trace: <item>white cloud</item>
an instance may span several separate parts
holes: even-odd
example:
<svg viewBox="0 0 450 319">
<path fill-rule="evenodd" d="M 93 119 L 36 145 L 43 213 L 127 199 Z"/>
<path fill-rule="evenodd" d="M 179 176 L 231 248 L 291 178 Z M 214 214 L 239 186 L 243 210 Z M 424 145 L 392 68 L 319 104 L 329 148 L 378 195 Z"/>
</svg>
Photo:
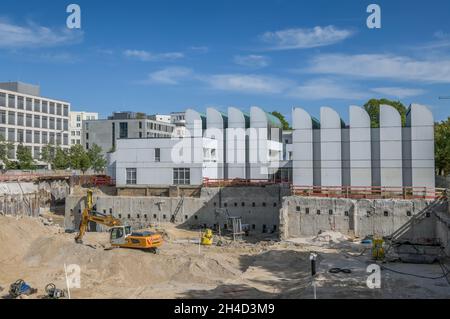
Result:
<svg viewBox="0 0 450 319">
<path fill-rule="evenodd" d="M 289 86 L 289 81 L 283 80 L 268 76 L 237 74 L 219 74 L 205 77 L 204 79 L 212 88 L 220 90 L 240 92 L 243 93 L 260 93 L 267 94 L 280 93 Z"/>
<path fill-rule="evenodd" d="M 348 87 L 336 82 L 329 79 L 316 79 L 306 82 L 305 84 L 295 87 L 289 91 L 288 95 L 296 98 L 308 100 L 340 99 L 347 100 L 357 100 L 369 98 L 367 94 L 355 89 Z"/>
<path fill-rule="evenodd" d="M 398 98 L 400 99 L 405 98 L 421 95 L 425 93 L 425 90 L 419 89 L 408 88 L 396 87 L 381 87 L 379 88 L 373 88 L 372 91 L 380 94 Z"/>
<path fill-rule="evenodd" d="M 172 60 L 180 59 L 184 57 L 184 54 L 180 52 L 175 52 L 159 53 L 155 54 L 148 51 L 140 50 L 126 50 L 125 49 L 124 54 L 126 57 L 135 58 L 142 61 L 147 62 L 153 61 Z"/>
<path fill-rule="evenodd" d="M 450 83 L 450 59 L 432 60 L 434 59 L 416 60 L 409 57 L 392 55 L 372 54 L 349 55 L 341 54 L 327 54 L 315 57 L 311 62 L 311 64 L 307 70 L 312 73 L 327 74 L 343 75 L 367 78 L 378 78 L 408 81 L 417 81 L 441 83 Z"/>
<path fill-rule="evenodd" d="M 16 25 L 4 20 L 0 20 L 0 48 L 26 48 L 47 47 L 51 47 L 79 43 L 83 38 L 83 32 L 78 30 L 70 30 L 66 28 L 62 28 L 61 30 L 56 30 L 30 22 L 25 26 Z"/>
<path fill-rule="evenodd" d="M 161 84 L 176 85 L 182 80 L 187 78 L 193 74 L 192 70 L 188 68 L 180 67 L 168 67 L 170 68 L 163 69 L 149 74 L 148 79 L 143 82 L 146 84 L 155 84 L 153 83 Z"/>
<path fill-rule="evenodd" d="M 353 33 L 351 30 L 339 29 L 331 25 L 325 27 L 317 26 L 313 28 L 298 28 L 288 29 L 272 32 L 267 32 L 261 35 L 259 39 L 271 46 L 269 49 L 275 50 L 298 49 L 303 49 L 326 46 L 340 42 L 350 37 Z"/>
<path fill-rule="evenodd" d="M 199 53 L 205 53 L 209 52 L 209 48 L 206 46 L 191 46 L 189 49 L 192 51 Z"/>
<path fill-rule="evenodd" d="M 252 68 L 263 68 L 269 65 L 270 60 L 268 57 L 259 55 L 249 55 L 241 56 L 243 55 L 238 55 L 234 57 L 234 61 L 236 64 Z"/>
</svg>

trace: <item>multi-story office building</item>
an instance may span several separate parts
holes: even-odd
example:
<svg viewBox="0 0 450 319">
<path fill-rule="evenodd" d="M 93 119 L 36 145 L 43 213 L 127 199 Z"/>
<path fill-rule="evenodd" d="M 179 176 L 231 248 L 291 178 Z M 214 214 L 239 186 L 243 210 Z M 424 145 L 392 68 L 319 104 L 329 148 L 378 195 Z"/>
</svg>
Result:
<svg viewBox="0 0 450 319">
<path fill-rule="evenodd" d="M 71 145 L 81 144 L 82 123 L 83 121 L 92 120 L 97 120 L 99 116 L 98 117 L 98 113 L 94 112 L 85 112 L 71 111 L 70 114 L 69 131 L 70 129 L 70 145 L 73 146 Z"/>
<path fill-rule="evenodd" d="M 170 113 L 170 122 L 175 125 L 174 129 L 173 136 L 180 137 L 181 137 L 185 136 L 186 132 L 186 127 L 185 112 L 174 112 Z"/>
<path fill-rule="evenodd" d="M 17 145 L 22 144 L 29 148 L 34 158 L 39 161 L 42 148 L 48 144 L 58 146 L 65 148 L 69 147 L 69 125 L 70 103 L 65 101 L 48 98 L 40 96 L 40 86 L 27 84 L 19 82 L 7 82 L 5 83 L 0 83 L 0 134 L 4 139 L 13 143 L 14 147 L 9 156 L 12 160 L 16 158 Z"/>
<path fill-rule="evenodd" d="M 95 120 L 87 120 L 82 123 L 82 143 L 85 149 L 89 149 L 93 144 L 100 146 L 104 153 L 116 149 L 116 139 L 138 138 L 171 137 L 174 127 L 172 124 L 155 120 L 150 116 L 143 113 L 127 112 L 117 112 L 105 119 Z"/>
</svg>

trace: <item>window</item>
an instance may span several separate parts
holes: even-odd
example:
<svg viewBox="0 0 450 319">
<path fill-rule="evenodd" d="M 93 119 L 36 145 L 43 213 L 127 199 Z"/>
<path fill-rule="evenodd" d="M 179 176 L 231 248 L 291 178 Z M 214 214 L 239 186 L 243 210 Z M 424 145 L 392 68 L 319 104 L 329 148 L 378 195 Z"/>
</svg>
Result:
<svg viewBox="0 0 450 319">
<path fill-rule="evenodd" d="M 63 145 L 68 145 L 69 141 L 68 135 L 67 134 L 63 134 Z"/>
<path fill-rule="evenodd" d="M 42 132 L 42 144 L 47 144 L 48 142 L 48 132 Z"/>
<path fill-rule="evenodd" d="M 128 123 L 126 122 L 121 122 L 119 126 L 119 138 L 128 138 Z"/>
<path fill-rule="evenodd" d="M 49 128 L 54 130 L 55 128 L 55 119 L 54 117 L 50 117 L 49 120 Z"/>
<path fill-rule="evenodd" d="M 8 124 L 11 125 L 16 125 L 15 116 L 15 112 L 13 112 L 9 111 L 8 114 Z"/>
<path fill-rule="evenodd" d="M 22 109 L 23 111 L 24 107 L 24 98 L 22 97 L 17 97 L 17 107 L 18 109 Z M 10 105 L 12 104 L 9 104 L 9 107 L 14 107 Z"/>
<path fill-rule="evenodd" d="M 51 102 L 50 101 L 49 113 L 51 114 L 55 114 L 55 103 Z"/>
<path fill-rule="evenodd" d="M 89 140 L 89 133 L 88 132 L 84 135 L 86 135 L 86 140 Z"/>
<path fill-rule="evenodd" d="M 57 104 L 57 115 L 62 115 L 62 105 L 61 104 Z"/>
<path fill-rule="evenodd" d="M 61 145 L 62 143 L 62 137 L 61 133 L 57 133 L 56 136 L 56 143 L 57 145 Z"/>
<path fill-rule="evenodd" d="M 329 211 L 329 215 L 333 215 L 333 210 L 331 208 Z"/>
<path fill-rule="evenodd" d="M 155 162 L 160 162 L 160 148 L 155 148 Z"/>
<path fill-rule="evenodd" d="M 61 118 L 57 118 L 57 130 L 60 131 L 62 130 L 62 120 Z"/>
<path fill-rule="evenodd" d="M 64 105 L 63 108 L 63 114 L 65 117 L 69 116 L 69 109 L 68 105 Z"/>
<path fill-rule="evenodd" d="M 344 214 L 347 218 L 349 216 L 349 212 L 347 211 L 346 210 Z"/>
<path fill-rule="evenodd" d="M 317 215 L 320 215 L 321 213 L 321 211 L 319 210 L 317 210 Z"/>
<path fill-rule="evenodd" d="M 41 106 L 40 108 L 41 104 L 41 101 L 39 100 L 34 100 L 34 111 L 36 112 L 40 112 Z"/>
<path fill-rule="evenodd" d="M 34 143 L 39 144 L 40 144 L 40 131 L 34 131 Z"/>
<path fill-rule="evenodd" d="M 0 106 L 6 107 L 6 94 L 2 93 L 0 93 Z"/>
<path fill-rule="evenodd" d="M 176 185 L 189 185 L 190 183 L 190 169 L 188 168 L 174 168 L 173 171 L 173 184 Z"/>
<path fill-rule="evenodd" d="M 42 126 L 41 124 L 42 128 L 43 128 L 47 129 L 48 127 L 48 120 L 47 116 L 42 116 L 42 124 L 41 122 Z"/>
<path fill-rule="evenodd" d="M 86 148 L 88 151 L 89 147 L 89 143 L 86 143 Z"/>
<path fill-rule="evenodd" d="M 65 119 L 63 121 L 63 129 L 64 131 L 68 131 L 68 121 L 69 120 Z"/>
<path fill-rule="evenodd" d="M 139 129 L 142 129 L 142 122 L 139 122 Z"/>
<path fill-rule="evenodd" d="M 77 115 L 76 120 L 77 122 L 81 122 L 81 115 Z"/>
<path fill-rule="evenodd" d="M 31 111 L 33 110 L 32 101 L 32 99 L 31 98 L 27 98 L 26 101 L 26 110 Z"/>
<path fill-rule="evenodd" d="M 51 144 L 55 144 L 55 133 L 53 132 L 48 133 L 50 134 L 49 137 L 49 143 Z"/>
<path fill-rule="evenodd" d="M 42 101 L 42 107 L 41 109 L 42 113 L 48 113 L 48 102 L 46 101 Z"/>
<path fill-rule="evenodd" d="M 34 159 L 39 160 L 40 158 L 40 148 L 38 147 L 34 147 L 34 150 L 33 155 Z"/>
<path fill-rule="evenodd" d="M 16 106 L 16 100 L 14 95 L 8 95 L 8 107 L 13 108 L 17 107 Z M 23 110 L 23 106 L 22 104 L 22 108 Z M 22 102 L 23 104 L 23 99 Z"/>
<path fill-rule="evenodd" d="M 22 113 L 17 113 L 17 125 L 22 126 L 24 126 L 24 114 Z"/>
<path fill-rule="evenodd" d="M 299 212 L 300 212 L 301 209 L 300 206 L 296 206 L 296 211 Z"/>
<path fill-rule="evenodd" d="M 32 132 L 31 130 L 27 130 L 26 133 L 26 143 L 32 143 Z"/>
<path fill-rule="evenodd" d="M 384 211 L 384 216 L 387 217 L 389 216 L 389 212 L 388 211 Z"/>
<path fill-rule="evenodd" d="M 15 129 L 11 128 L 9 128 L 8 131 L 8 141 L 11 142 L 15 142 Z"/>
<path fill-rule="evenodd" d="M 0 111 L 0 124 L 6 124 L 6 111 Z"/>
<path fill-rule="evenodd" d="M 126 168 L 126 184 L 128 184 L 135 185 L 137 182 L 137 169 L 135 168 Z"/>
<path fill-rule="evenodd" d="M 18 129 L 17 132 L 17 142 L 22 143 L 24 142 L 24 131 L 22 129 Z"/>
<path fill-rule="evenodd" d="M 309 208 L 305 208 L 305 214 L 309 214 L 310 210 Z"/>
<path fill-rule="evenodd" d="M 34 115 L 34 127 L 36 128 L 40 128 L 40 116 L 38 115 Z"/>
</svg>

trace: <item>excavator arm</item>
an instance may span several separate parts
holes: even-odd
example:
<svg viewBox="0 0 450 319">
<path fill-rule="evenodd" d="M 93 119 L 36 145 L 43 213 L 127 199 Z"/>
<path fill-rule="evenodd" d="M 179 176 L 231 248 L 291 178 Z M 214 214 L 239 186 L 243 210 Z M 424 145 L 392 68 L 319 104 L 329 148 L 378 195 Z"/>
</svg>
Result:
<svg viewBox="0 0 450 319">
<path fill-rule="evenodd" d="M 93 194 L 92 190 L 88 190 L 86 198 L 86 205 L 82 213 L 80 222 L 79 231 L 74 240 L 78 243 L 82 243 L 83 235 L 86 233 L 89 222 L 93 222 L 104 225 L 110 227 L 117 226 L 121 226 L 121 222 L 120 220 L 109 215 L 104 215 L 97 213 L 93 211 Z"/>
</svg>

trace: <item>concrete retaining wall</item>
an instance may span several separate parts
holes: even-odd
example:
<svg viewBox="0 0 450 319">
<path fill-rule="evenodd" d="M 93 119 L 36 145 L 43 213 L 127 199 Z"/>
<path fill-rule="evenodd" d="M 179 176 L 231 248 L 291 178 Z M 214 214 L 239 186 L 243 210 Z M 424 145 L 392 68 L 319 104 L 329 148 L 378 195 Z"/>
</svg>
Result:
<svg viewBox="0 0 450 319">
<path fill-rule="evenodd" d="M 423 200 L 390 200 L 386 199 L 368 200 L 364 199 L 358 200 L 331 198 L 317 198 L 294 196 L 284 198 L 283 207 L 280 213 L 280 237 L 284 239 L 295 237 L 316 235 L 321 231 L 331 230 L 360 237 L 369 235 L 382 236 L 389 236 L 402 228 L 401 239 L 427 243 L 436 237 L 436 213 L 447 211 L 447 203 L 440 203 L 431 209 L 432 202 Z"/>
<path fill-rule="evenodd" d="M 141 228 L 146 227 L 150 224 L 160 222 L 169 222 L 172 215 L 176 215 L 175 223 L 186 227 L 197 226 L 204 226 L 213 227 L 219 225 L 224 229 L 228 216 L 241 216 L 243 224 L 249 224 L 251 229 L 256 232 L 269 232 L 278 231 L 279 219 L 279 212 L 283 197 L 289 194 L 289 188 L 277 185 L 262 187 L 237 187 L 215 188 L 202 188 L 200 198 L 186 197 L 169 197 L 135 196 L 94 196 L 94 202 L 99 213 L 110 214 L 135 228 Z M 85 197 L 72 195 L 66 198 L 66 212 L 65 225 L 67 229 L 76 229 L 79 224 L 79 217 L 84 206 Z M 99 225 L 96 230 L 103 230 Z M 180 205 L 177 213 L 177 205 Z"/>
</svg>

